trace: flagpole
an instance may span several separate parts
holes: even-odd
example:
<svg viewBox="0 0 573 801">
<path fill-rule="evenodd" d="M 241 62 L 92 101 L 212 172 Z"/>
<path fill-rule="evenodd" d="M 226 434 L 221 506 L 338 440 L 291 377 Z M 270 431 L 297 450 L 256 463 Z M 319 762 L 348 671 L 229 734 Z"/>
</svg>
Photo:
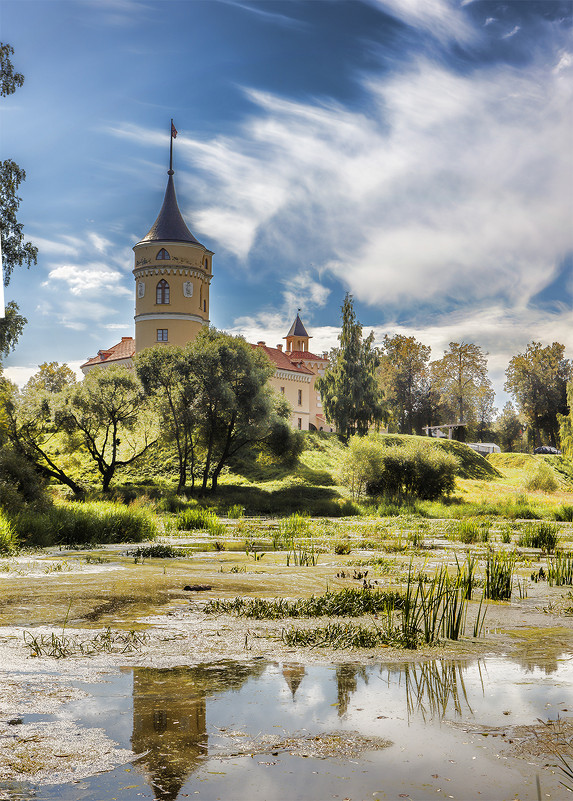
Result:
<svg viewBox="0 0 573 801">
<path fill-rule="evenodd" d="M 174 126 L 173 123 L 173 119 L 171 119 L 170 138 L 170 158 L 169 171 L 171 175 L 173 172 L 172 166 L 173 144 L 173 130 Z"/>
</svg>

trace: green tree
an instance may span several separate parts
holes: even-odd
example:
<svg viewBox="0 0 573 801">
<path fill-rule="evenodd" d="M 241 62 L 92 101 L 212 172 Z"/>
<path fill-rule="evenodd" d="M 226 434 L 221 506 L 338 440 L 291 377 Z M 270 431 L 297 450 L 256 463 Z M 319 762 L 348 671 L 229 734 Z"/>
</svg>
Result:
<svg viewBox="0 0 573 801">
<path fill-rule="evenodd" d="M 340 347 L 333 349 L 330 354 L 330 362 L 323 376 L 317 379 L 315 386 L 321 397 L 326 416 L 329 422 L 335 425 L 339 436 L 346 441 L 353 433 L 366 434 L 371 424 L 382 422 L 387 416 L 376 374 L 380 359 L 376 349 L 373 345 L 374 339 L 373 331 L 365 340 L 362 336 L 362 327 L 355 315 L 352 296 L 347 293 L 342 308 L 342 328 L 339 337 Z"/>
<path fill-rule="evenodd" d="M 19 313 L 19 309 L 16 303 L 12 301 L 6 305 L 4 318 L 0 318 L 0 355 L 7 356 L 10 351 L 14 349 L 17 342 L 22 333 L 27 320 Z"/>
<path fill-rule="evenodd" d="M 26 176 L 25 171 L 13 161 L 9 159 L 0 162 L 0 237 L 2 248 L 4 282 L 7 287 L 14 267 L 25 265 L 29 267 L 37 262 L 37 248 L 30 243 L 24 241 L 23 226 L 17 219 L 17 214 L 21 200 L 17 194 L 19 186 Z M 24 83 L 24 77 L 19 73 L 15 72 L 11 59 L 13 48 L 9 45 L 0 42 L 0 96 L 4 97 L 13 93 Z"/>
<path fill-rule="evenodd" d="M 55 393 L 61 392 L 63 389 L 76 383 L 76 378 L 74 373 L 67 364 L 62 364 L 54 361 L 49 363 L 45 362 L 39 366 L 39 371 L 30 378 L 25 387 L 25 391 L 29 391 L 44 390 L 48 392 Z"/>
<path fill-rule="evenodd" d="M 560 435 L 561 449 L 564 456 L 569 459 L 573 460 L 573 381 L 567 381 L 567 391 L 568 412 L 565 414 L 557 414 L 560 430 Z"/>
<path fill-rule="evenodd" d="M 523 426 L 517 415 L 514 407 L 512 403 L 508 401 L 504 406 L 503 410 L 496 420 L 495 425 L 499 440 L 502 450 L 512 452 L 519 449 L 521 441 Z"/>
<path fill-rule="evenodd" d="M 487 359 L 480 346 L 470 343 L 463 343 L 451 342 L 442 359 L 434 363 L 434 374 L 440 393 L 442 403 L 447 411 L 454 419 L 447 422 L 458 422 L 467 424 L 476 420 L 476 409 L 478 394 L 491 387 L 487 374 Z"/>
<path fill-rule="evenodd" d="M 63 400 L 56 418 L 68 433 L 72 447 L 78 437 L 94 461 L 102 478 L 102 490 L 107 491 L 117 469 L 131 464 L 145 453 L 156 441 L 152 436 L 152 422 L 146 418 L 145 400 L 142 388 L 135 376 L 125 368 L 112 366 L 91 370 L 81 383 L 69 388 L 63 395 Z"/>
<path fill-rule="evenodd" d="M 85 489 L 71 476 L 61 452 L 61 447 L 64 436 L 61 415 L 57 414 L 58 396 L 43 389 L 32 388 L 20 393 L 15 385 L 5 379 L 0 380 L 0 402 L 2 410 L 1 424 L 3 437 L 9 442 L 15 451 L 26 459 L 40 475 L 47 479 L 53 479 L 71 488 L 76 497 L 82 497 Z"/>
<path fill-rule="evenodd" d="M 412 434 L 415 424 L 415 418 L 420 409 L 428 373 L 428 364 L 431 348 L 422 344 L 413 337 L 397 334 L 393 336 L 385 335 L 384 340 L 384 352 L 381 359 L 382 382 L 385 386 L 391 399 L 390 404 L 398 423 L 399 433 Z"/>
<path fill-rule="evenodd" d="M 175 444 L 177 452 L 179 473 L 177 493 L 183 492 L 190 471 L 192 487 L 195 479 L 195 431 L 198 421 L 197 399 L 198 395 L 198 382 L 188 368 L 183 348 L 157 346 L 143 350 L 136 358 L 136 372 L 147 396 L 154 399 L 154 406 L 160 415 L 162 438 Z"/>
<path fill-rule="evenodd" d="M 557 341 L 545 347 L 539 342 L 533 341 L 527 345 L 525 352 L 512 357 L 507 368 L 505 388 L 513 397 L 520 411 L 524 416 L 528 424 L 528 437 L 532 446 L 539 446 L 544 435 L 554 447 L 558 444 L 559 433 L 558 414 L 564 415 L 568 412 L 566 385 L 572 374 L 572 361 L 564 357 L 565 347 Z"/>
<path fill-rule="evenodd" d="M 217 487 L 218 479 L 223 468 L 240 450 L 251 444 L 264 441 L 272 431 L 277 418 L 285 415 L 285 406 L 275 395 L 268 383 L 275 370 L 263 350 L 247 344 L 243 339 L 212 329 L 204 329 L 192 343 L 185 348 L 185 377 L 193 376 L 197 383 L 197 409 L 201 411 L 197 422 L 199 439 L 203 452 L 202 491 L 206 490 L 210 479 L 213 492 Z"/>
<path fill-rule="evenodd" d="M 485 382 L 477 387 L 475 395 L 475 414 L 476 420 L 475 435 L 479 441 L 484 441 L 492 439 L 494 434 L 493 427 L 493 422 L 498 410 L 494 407 L 495 393 L 489 382 Z"/>
</svg>

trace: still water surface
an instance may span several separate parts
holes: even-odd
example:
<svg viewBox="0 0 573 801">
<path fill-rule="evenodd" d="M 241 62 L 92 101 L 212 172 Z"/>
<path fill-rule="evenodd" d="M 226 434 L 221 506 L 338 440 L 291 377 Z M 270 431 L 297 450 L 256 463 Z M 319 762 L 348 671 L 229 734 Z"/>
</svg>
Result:
<svg viewBox="0 0 573 801">
<path fill-rule="evenodd" d="M 559 784 L 559 776 L 527 761 L 507 759 L 509 743 L 487 727 L 532 726 L 540 720 L 570 717 L 573 709 L 573 655 L 563 653 L 549 662 L 531 663 L 493 657 L 467 664 L 445 660 L 409 665 L 398 664 L 311 666 L 255 660 L 248 663 L 220 663 L 190 668 L 164 669 L 138 668 L 109 673 L 105 682 L 88 686 L 89 697 L 69 704 L 64 712 L 86 727 L 100 727 L 121 746 L 145 755 L 136 762 L 97 776 L 66 785 L 4 788 L 7 798 L 41 801 L 121 801 L 197 799 L 235 801 L 321 801 L 328 799 L 461 799 L 537 799 L 536 774 L 540 777 L 542 797 L 556 799 L 569 795 Z"/>
</svg>

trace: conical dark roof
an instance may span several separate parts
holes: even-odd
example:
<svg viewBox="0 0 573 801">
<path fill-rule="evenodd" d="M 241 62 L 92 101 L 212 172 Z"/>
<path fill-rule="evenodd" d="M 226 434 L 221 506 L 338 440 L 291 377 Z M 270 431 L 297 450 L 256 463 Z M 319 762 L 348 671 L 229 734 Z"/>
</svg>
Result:
<svg viewBox="0 0 573 801">
<path fill-rule="evenodd" d="M 173 179 L 173 171 L 169 170 L 168 174 L 169 176 L 163 204 L 158 216 L 152 227 L 146 235 L 138 244 L 156 241 L 163 241 L 186 242 L 201 245 L 189 230 L 182 216 L 178 206 Z"/>
<path fill-rule="evenodd" d="M 296 318 L 291 327 L 286 337 L 294 336 L 303 337 L 310 337 L 306 330 L 297 312 Z"/>
</svg>

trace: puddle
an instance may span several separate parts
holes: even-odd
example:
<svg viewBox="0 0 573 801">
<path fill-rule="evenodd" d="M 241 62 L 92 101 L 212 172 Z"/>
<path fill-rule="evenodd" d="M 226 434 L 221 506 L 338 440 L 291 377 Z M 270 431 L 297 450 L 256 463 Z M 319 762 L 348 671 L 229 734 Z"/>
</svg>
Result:
<svg viewBox="0 0 573 801">
<path fill-rule="evenodd" d="M 568 794 L 559 784 L 562 774 L 544 766 L 558 761 L 552 752 L 559 741 L 573 743 L 573 654 L 557 656 L 549 674 L 546 666 L 526 665 L 508 659 L 488 658 L 466 664 L 446 659 L 419 663 L 347 664 L 324 666 L 268 662 L 261 659 L 245 663 L 226 662 L 179 669 L 132 668 L 106 673 L 98 684 L 81 684 L 82 695 L 67 703 L 54 719 L 44 715 L 44 725 L 80 726 L 74 735 L 89 744 L 89 733 L 100 728 L 119 755 L 131 751 L 143 756 L 105 773 L 56 785 L 0 784 L 0 798 L 12 801 L 102 801 L 106 799 L 172 801 L 185 798 L 278 801 L 341 799 L 482 799 L 538 799 L 536 776 L 540 780 L 541 798 L 556 799 Z"/>
</svg>

